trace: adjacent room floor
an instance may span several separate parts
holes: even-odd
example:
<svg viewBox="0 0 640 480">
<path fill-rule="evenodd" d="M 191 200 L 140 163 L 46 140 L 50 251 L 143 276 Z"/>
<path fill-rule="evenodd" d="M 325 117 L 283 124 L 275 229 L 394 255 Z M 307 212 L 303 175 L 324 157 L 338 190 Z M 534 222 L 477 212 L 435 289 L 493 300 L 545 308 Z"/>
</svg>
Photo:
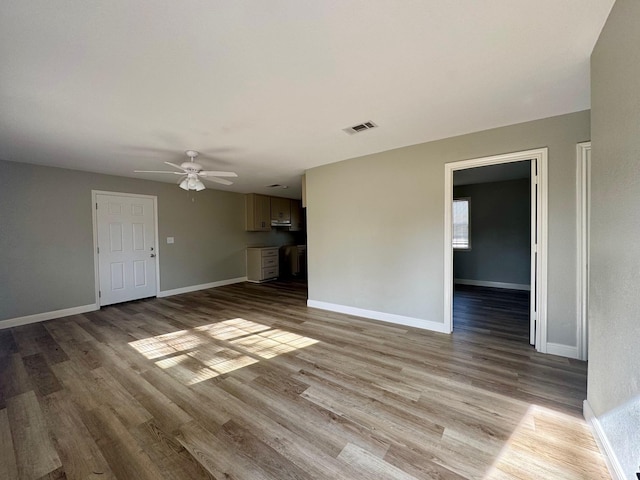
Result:
<svg viewBox="0 0 640 480">
<path fill-rule="evenodd" d="M 456 285 L 454 291 L 453 315 L 455 332 L 474 332 L 512 340 L 528 346 L 530 335 L 530 324 L 529 320 L 530 312 L 530 292 L 526 291 L 463 285 Z"/>
<path fill-rule="evenodd" d="M 151 299 L 107 307 L 96 312 L 0 331 L 0 478 L 38 478 L 201 479 L 454 479 L 523 478 L 548 479 L 609 478 L 605 466 L 580 412 L 585 393 L 586 363 L 537 353 L 512 331 L 495 334 L 496 327 L 457 324 L 454 335 L 446 335 L 307 308 L 305 284 L 280 282 L 261 285 L 244 283 L 160 299 Z M 492 306 L 483 313 L 490 318 L 498 314 Z"/>
</svg>

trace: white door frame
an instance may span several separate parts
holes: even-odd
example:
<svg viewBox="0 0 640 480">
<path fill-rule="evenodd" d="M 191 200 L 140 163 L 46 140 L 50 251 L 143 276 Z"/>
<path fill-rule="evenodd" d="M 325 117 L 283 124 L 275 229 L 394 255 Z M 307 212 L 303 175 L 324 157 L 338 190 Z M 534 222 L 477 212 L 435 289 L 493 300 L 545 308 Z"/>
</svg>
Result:
<svg viewBox="0 0 640 480">
<path fill-rule="evenodd" d="M 92 200 L 93 243 L 94 263 L 95 287 L 95 296 L 96 304 L 100 309 L 100 296 L 99 292 L 100 288 L 99 268 L 98 245 L 97 212 L 97 194 L 141 198 L 145 198 L 153 200 L 154 212 L 154 227 L 156 242 L 156 296 L 159 296 L 160 290 L 160 263 L 159 261 L 160 255 L 158 231 L 158 219 L 157 196 L 138 194 L 115 192 L 107 191 L 91 190 Z"/>
<path fill-rule="evenodd" d="M 589 231 L 590 199 L 590 162 L 591 142 L 578 143 L 576 149 L 577 153 L 576 174 L 577 230 L 576 248 L 577 254 L 577 334 L 578 358 L 582 360 L 588 360 L 588 297 L 589 275 L 588 263 L 589 257 Z"/>
<path fill-rule="evenodd" d="M 538 315 L 537 289 L 538 287 L 537 276 L 538 272 L 537 261 L 538 257 L 537 252 L 537 238 L 538 234 L 537 227 L 539 219 L 537 212 L 538 208 L 537 199 L 539 195 L 538 174 L 538 162 L 534 160 L 530 162 L 530 294 L 529 296 L 530 300 L 530 336 L 529 343 L 535 346 L 537 343 L 537 335 L 538 327 L 537 323 Z"/>
<path fill-rule="evenodd" d="M 538 309 L 535 348 L 542 353 L 547 353 L 547 251 L 548 205 L 548 147 L 537 149 L 447 163 L 445 165 L 445 198 L 444 258 L 444 317 L 445 331 L 451 333 L 453 329 L 453 269 L 452 224 L 453 173 L 458 170 L 528 160 L 535 160 L 537 164 L 538 199 L 536 203 L 537 245 L 532 245 L 532 256 L 537 249 L 537 256 L 535 262 L 537 274 L 537 286 L 535 297 Z M 532 177 L 532 184 L 537 180 Z"/>
</svg>

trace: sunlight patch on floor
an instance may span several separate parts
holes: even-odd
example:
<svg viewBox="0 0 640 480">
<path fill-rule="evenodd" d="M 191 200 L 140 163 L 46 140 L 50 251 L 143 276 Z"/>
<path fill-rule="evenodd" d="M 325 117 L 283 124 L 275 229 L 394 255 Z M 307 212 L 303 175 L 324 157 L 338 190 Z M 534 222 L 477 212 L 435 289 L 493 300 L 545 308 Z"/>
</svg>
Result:
<svg viewBox="0 0 640 480">
<path fill-rule="evenodd" d="M 150 360 L 159 359 L 154 364 L 174 377 L 189 386 L 247 366 L 256 363 L 262 359 L 268 359 L 318 343 L 317 340 L 241 318 L 236 318 L 221 322 L 200 326 L 190 330 L 183 330 L 131 342 L 128 344 Z"/>
<path fill-rule="evenodd" d="M 129 343 L 129 345 L 136 349 L 139 353 L 143 354 L 146 358 L 151 359 L 167 356 L 195 348 L 202 343 L 203 339 L 195 335 L 191 334 L 187 330 L 184 330 L 148 338 Z"/>
<path fill-rule="evenodd" d="M 531 404 L 524 416 L 507 441 L 484 478 L 493 480 L 511 478 L 560 478 L 564 480 L 577 479 L 610 479 L 606 468 L 597 468 L 605 464 L 584 420 L 543 407 Z"/>
<path fill-rule="evenodd" d="M 278 329 L 273 329 L 232 341 L 233 344 L 242 347 L 252 353 L 266 359 L 272 358 L 278 355 L 286 353 L 315 344 L 317 340 L 295 334 Z"/>
<path fill-rule="evenodd" d="M 222 322 L 200 326 L 195 328 L 194 331 L 206 333 L 208 335 L 219 340 L 230 340 L 253 333 L 269 330 L 272 327 L 240 318 L 235 319 L 227 320 Z"/>
</svg>

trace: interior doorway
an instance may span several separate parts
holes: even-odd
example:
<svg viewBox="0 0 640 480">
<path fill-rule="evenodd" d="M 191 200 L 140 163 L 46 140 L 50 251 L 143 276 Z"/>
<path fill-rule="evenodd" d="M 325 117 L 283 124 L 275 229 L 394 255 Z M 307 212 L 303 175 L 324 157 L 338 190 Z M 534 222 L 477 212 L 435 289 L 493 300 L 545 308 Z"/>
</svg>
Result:
<svg viewBox="0 0 640 480">
<path fill-rule="evenodd" d="M 454 298 L 453 313 L 454 331 L 481 331 L 495 337 L 507 338 L 519 343 L 527 344 L 535 342 L 535 331 L 530 321 L 531 259 L 531 181 L 532 169 L 530 160 L 513 162 L 454 171 L 453 245 Z"/>
<path fill-rule="evenodd" d="M 530 264 L 529 341 L 539 352 L 546 353 L 547 344 L 546 337 L 546 300 L 547 292 L 546 281 L 547 265 L 546 261 L 547 227 L 547 148 L 462 161 L 445 164 L 445 314 L 444 323 L 448 332 L 453 331 L 453 303 L 454 281 L 453 254 L 454 230 L 453 220 L 454 208 L 453 179 L 454 173 L 479 167 L 508 164 L 518 162 L 529 161 L 531 206 L 530 213 Z"/>
</svg>

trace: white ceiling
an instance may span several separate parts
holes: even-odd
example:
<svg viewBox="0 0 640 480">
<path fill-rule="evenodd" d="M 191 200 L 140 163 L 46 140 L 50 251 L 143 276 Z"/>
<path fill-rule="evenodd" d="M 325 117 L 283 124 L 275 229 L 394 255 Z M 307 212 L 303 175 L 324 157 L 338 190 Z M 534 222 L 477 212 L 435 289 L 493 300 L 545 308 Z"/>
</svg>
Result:
<svg viewBox="0 0 640 480">
<path fill-rule="evenodd" d="M 169 1 L 3 0 L 0 9 L 0 159 L 174 182 L 173 176 L 133 174 L 133 169 L 164 170 L 163 161 L 185 161 L 184 150 L 193 149 L 204 152 L 200 162 L 208 169 L 234 170 L 240 175 L 233 187 L 211 186 L 241 192 L 267 192 L 266 184 L 287 184 L 292 188 L 276 192 L 281 196 L 300 196 L 299 177 L 308 168 L 366 154 L 480 130 L 590 108 L 589 56 L 614 0 L 401 0 L 235 0 Z M 379 128 L 348 137 L 341 129 L 371 119 Z"/>
</svg>

